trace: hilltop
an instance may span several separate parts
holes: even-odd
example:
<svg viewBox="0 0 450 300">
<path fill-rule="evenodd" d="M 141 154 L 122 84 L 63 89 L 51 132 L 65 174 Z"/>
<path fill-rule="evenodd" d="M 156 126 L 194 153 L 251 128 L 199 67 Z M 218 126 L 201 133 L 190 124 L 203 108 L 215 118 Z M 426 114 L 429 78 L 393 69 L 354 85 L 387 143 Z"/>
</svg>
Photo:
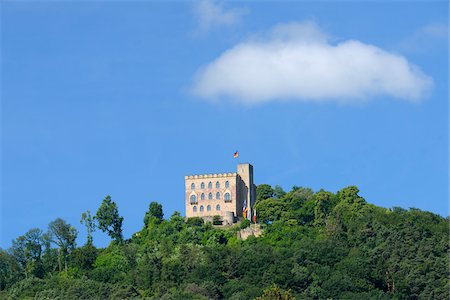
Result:
<svg viewBox="0 0 450 300">
<path fill-rule="evenodd" d="M 57 219 L 51 223 L 47 232 L 36 228 L 17 238 L 10 249 L 0 251 L 0 298 L 13 299 L 25 298 L 46 299 L 238 299 L 449 299 L 449 218 L 416 209 L 384 208 L 367 203 L 359 194 L 358 188 L 351 186 L 334 193 L 322 190 L 315 192 L 308 188 L 294 187 L 289 192 L 264 184 L 258 186 L 256 204 L 257 220 L 263 232 L 260 237 L 249 236 L 246 240 L 238 239 L 238 232 L 251 224 L 246 220 L 234 226 L 218 227 L 199 218 L 186 219 L 176 212 L 165 220 L 161 204 L 152 201 L 145 216 L 136 216 L 144 219 L 143 228 L 128 239 L 122 238 L 122 219 L 115 203 L 108 195 L 94 217 L 87 211 L 81 219 L 89 232 L 85 246 L 75 247 L 77 231 L 63 220 Z M 107 248 L 101 249 L 94 246 L 91 235 L 95 227 L 110 235 L 112 240 Z"/>
</svg>

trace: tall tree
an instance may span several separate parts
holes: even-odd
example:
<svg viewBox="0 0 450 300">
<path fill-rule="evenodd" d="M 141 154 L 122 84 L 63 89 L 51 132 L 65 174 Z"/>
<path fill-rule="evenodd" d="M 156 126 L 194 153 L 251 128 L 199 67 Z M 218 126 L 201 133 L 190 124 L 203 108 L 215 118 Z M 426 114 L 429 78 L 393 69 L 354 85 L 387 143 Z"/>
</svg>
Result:
<svg viewBox="0 0 450 300">
<path fill-rule="evenodd" d="M 113 239 L 121 243 L 122 239 L 122 226 L 123 218 L 119 214 L 117 204 L 113 201 L 109 195 L 107 195 L 99 208 L 96 213 L 95 219 L 97 220 L 98 224 L 98 228 L 104 232 L 105 232 Z"/>
<path fill-rule="evenodd" d="M 0 248 L 0 291 L 5 289 L 20 279 L 20 271 L 19 266 L 17 262 L 12 255 Z"/>
<path fill-rule="evenodd" d="M 273 197 L 274 191 L 272 187 L 270 185 L 266 184 L 261 184 L 257 186 L 256 191 L 256 201 L 263 200 Z"/>
<path fill-rule="evenodd" d="M 42 258 L 43 234 L 42 230 L 37 228 L 33 228 L 23 235 L 18 237 L 13 242 L 10 252 L 16 260 L 26 276 L 29 274 L 31 274 L 37 277 L 43 277 L 44 271 L 41 258 Z"/>
<path fill-rule="evenodd" d="M 314 211 L 314 225 L 319 226 L 323 226 L 326 222 L 326 218 L 331 211 L 333 205 L 336 201 L 335 200 L 336 196 L 333 194 L 329 192 L 322 190 L 321 190 L 315 194 L 314 198 L 315 202 Z"/>
<path fill-rule="evenodd" d="M 274 189 L 273 190 L 273 195 L 274 197 L 279 199 L 284 197 L 286 194 L 286 193 L 280 185 L 275 185 Z"/>
<path fill-rule="evenodd" d="M 94 232 L 96 228 L 94 219 L 91 215 L 90 211 L 88 209 L 87 211 L 82 213 L 80 223 L 84 225 L 85 225 L 87 232 L 87 244 L 92 245 L 93 243 L 92 233 Z"/>
<path fill-rule="evenodd" d="M 75 242 L 77 235 L 77 230 L 61 218 L 57 218 L 57 219 L 49 223 L 48 234 L 52 242 L 58 246 L 58 253 L 59 269 L 61 272 L 62 266 L 61 258 L 64 260 L 64 268 L 67 276 L 67 260 L 68 256 L 76 246 Z"/>
<path fill-rule="evenodd" d="M 159 224 L 163 219 L 164 214 L 163 213 L 162 205 L 156 202 L 151 202 L 149 206 L 149 209 L 146 213 L 144 219 L 144 223 L 146 227 L 147 227 L 150 221 L 150 220 L 154 220 L 155 223 Z"/>
</svg>

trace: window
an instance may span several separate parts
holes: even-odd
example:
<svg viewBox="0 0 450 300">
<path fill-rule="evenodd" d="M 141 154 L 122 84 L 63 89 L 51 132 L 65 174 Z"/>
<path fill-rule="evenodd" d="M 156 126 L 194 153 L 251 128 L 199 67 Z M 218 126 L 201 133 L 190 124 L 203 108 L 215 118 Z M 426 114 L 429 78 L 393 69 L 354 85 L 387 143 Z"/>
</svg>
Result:
<svg viewBox="0 0 450 300">
<path fill-rule="evenodd" d="M 216 205 L 216 211 L 220 211 L 221 210 L 220 205 Z"/>
<path fill-rule="evenodd" d="M 220 188 L 220 184 L 217 180 L 216 184 L 216 188 Z"/>
<path fill-rule="evenodd" d="M 228 192 L 224 194 L 224 200 L 227 202 L 231 202 L 231 197 L 230 192 L 229 194 Z"/>
<path fill-rule="evenodd" d="M 190 198 L 190 203 L 192 204 L 196 204 L 197 203 L 197 199 L 196 195 L 191 195 Z"/>
<path fill-rule="evenodd" d="M 208 199 L 211 200 L 213 199 L 213 196 L 211 192 L 210 192 L 208 196 Z"/>
<path fill-rule="evenodd" d="M 195 190 L 195 185 L 193 182 L 191 185 L 191 190 Z"/>
<path fill-rule="evenodd" d="M 226 181 L 225 186 L 227 188 L 229 188 L 229 181 Z"/>
<path fill-rule="evenodd" d="M 197 206 L 194 206 L 193 208 L 193 212 L 196 213 L 197 211 Z"/>
<path fill-rule="evenodd" d="M 212 189 L 212 182 L 209 182 L 208 184 L 208 188 L 211 189 Z"/>
<path fill-rule="evenodd" d="M 216 194 L 216 198 L 217 200 L 220 199 L 220 194 L 218 191 Z"/>
<path fill-rule="evenodd" d="M 201 200 L 205 200 L 205 195 L 203 192 L 201 195 Z"/>
<path fill-rule="evenodd" d="M 205 187 L 205 185 L 203 181 L 201 184 L 201 189 L 204 189 Z"/>
<path fill-rule="evenodd" d="M 209 204 L 207 207 L 207 211 L 211 211 L 211 206 Z"/>
<path fill-rule="evenodd" d="M 202 206 L 200 206 L 200 212 L 203 212 L 204 211 L 204 207 Z"/>
</svg>

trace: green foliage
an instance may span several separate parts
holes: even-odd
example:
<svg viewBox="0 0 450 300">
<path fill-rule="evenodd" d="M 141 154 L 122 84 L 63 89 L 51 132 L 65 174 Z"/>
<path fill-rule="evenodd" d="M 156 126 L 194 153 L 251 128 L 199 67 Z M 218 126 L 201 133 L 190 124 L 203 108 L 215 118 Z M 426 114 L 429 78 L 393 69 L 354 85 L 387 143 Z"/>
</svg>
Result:
<svg viewBox="0 0 450 300">
<path fill-rule="evenodd" d="M 115 283 L 120 282 L 124 280 L 126 276 L 126 272 L 129 268 L 127 259 L 122 252 L 118 249 L 108 249 L 103 252 L 99 254 L 94 264 L 94 269 L 91 277 L 98 281 L 103 282 L 108 282 Z"/>
<path fill-rule="evenodd" d="M 156 202 L 151 202 L 149 206 L 149 209 L 146 213 L 144 219 L 144 224 L 146 228 L 148 226 L 150 222 L 158 224 L 163 220 L 163 216 L 164 216 L 163 212 L 162 205 Z"/>
<path fill-rule="evenodd" d="M 282 289 L 275 284 L 270 287 L 265 289 L 264 288 L 263 295 L 261 296 L 256 298 L 256 300 L 295 300 L 295 298 L 290 291 L 286 291 Z"/>
<path fill-rule="evenodd" d="M 198 227 L 203 225 L 204 224 L 204 220 L 202 218 L 198 217 L 191 217 L 193 218 L 188 218 L 187 223 L 188 226 L 196 226 Z"/>
<path fill-rule="evenodd" d="M 259 220 L 265 223 L 269 223 L 281 219 L 281 217 L 286 210 L 286 203 L 279 199 L 269 198 L 267 199 L 261 199 L 256 203 L 255 208 L 257 211 Z"/>
<path fill-rule="evenodd" d="M 71 264 L 76 267 L 80 268 L 81 270 L 88 271 L 92 270 L 94 266 L 94 262 L 95 262 L 97 258 L 98 252 L 94 245 L 87 243 L 87 244 L 81 247 L 76 249 L 72 252 L 70 257 L 71 259 Z"/>
<path fill-rule="evenodd" d="M 44 240 L 44 236 L 43 231 L 37 228 L 33 228 L 26 233 L 22 236 L 20 236 L 12 242 L 12 246 L 10 252 L 14 258 L 17 266 L 20 271 L 27 277 L 28 275 L 35 276 L 41 278 L 44 276 L 45 269 L 42 260 L 42 256 Z"/>
<path fill-rule="evenodd" d="M 315 193 L 309 188 L 295 187 L 285 194 L 278 187 L 262 186 L 256 207 L 263 231 L 262 237 L 248 237 L 245 241 L 237 239 L 237 232 L 250 224 L 246 219 L 238 226 L 216 227 L 200 218 L 184 219 L 177 211 L 167 220 L 163 220 L 162 207 L 154 201 L 146 214 L 146 226 L 129 240 L 110 244 L 106 249 L 97 249 L 89 242 L 82 247 L 68 251 L 66 271 L 58 271 L 58 254 L 64 253 L 62 244 L 56 249 L 50 247 L 49 236 L 35 228 L 14 241 L 8 252 L 0 251 L 0 290 L 0 298 L 27 299 L 223 299 L 449 299 L 449 219 L 416 209 L 387 209 L 368 204 L 359 194 L 359 190 L 352 186 L 333 193 L 322 190 Z M 103 220 L 103 228 L 117 238 L 122 221 L 116 206 L 109 198 L 105 200 L 96 216 Z M 70 235 L 70 226 L 63 221 L 53 230 L 61 236 Z M 53 242 L 56 235 L 51 234 Z"/>
<path fill-rule="evenodd" d="M 2 249 L 0 247 L 0 291 L 1 291 L 11 286 L 15 282 L 19 281 L 22 277 L 20 273 L 20 267 L 14 257 Z"/>
<path fill-rule="evenodd" d="M 243 219 L 240 224 L 240 229 L 244 229 L 250 226 L 251 223 L 250 220 L 246 219 Z"/>
<path fill-rule="evenodd" d="M 77 235 L 77 230 L 69 224 L 63 220 L 58 218 L 50 223 L 49 224 L 48 236 L 50 241 L 59 247 L 58 255 L 59 269 L 61 272 L 62 268 L 62 259 L 64 262 L 64 268 L 67 275 L 68 261 L 68 255 L 72 252 L 76 245 L 75 242 Z"/>
<path fill-rule="evenodd" d="M 274 191 L 270 185 L 266 184 L 261 184 L 257 186 L 256 191 L 256 201 L 264 200 L 269 198 L 273 197 L 274 193 Z"/>
<path fill-rule="evenodd" d="M 332 193 L 322 190 L 315 194 L 314 199 L 315 204 L 314 209 L 314 225 L 317 226 L 325 225 L 326 223 L 327 218 L 337 201 L 336 196 Z"/>
<path fill-rule="evenodd" d="M 28 278 L 17 283 L 9 289 L 8 296 L 14 299 L 61 299 L 67 300 L 84 299 L 135 299 L 140 296 L 139 292 L 133 287 L 129 285 L 119 284 L 113 284 L 103 283 L 88 279 L 80 279 L 64 278 L 55 276 L 45 280 L 39 279 L 35 277 Z"/>
<path fill-rule="evenodd" d="M 215 215 L 214 217 L 213 215 L 213 225 L 222 225 L 223 222 L 221 217 L 219 215 Z"/>
<path fill-rule="evenodd" d="M 285 197 L 286 195 L 286 193 L 281 186 L 277 185 L 276 184 L 273 190 L 273 197 L 276 198 L 280 199 Z"/>
<path fill-rule="evenodd" d="M 95 222 L 94 218 L 91 215 L 90 211 L 88 210 L 85 212 L 83 212 L 81 218 L 80 223 L 84 225 L 85 225 L 87 232 L 87 244 L 92 244 L 93 242 L 92 234 L 95 230 L 96 229 Z"/>
<path fill-rule="evenodd" d="M 97 220 L 98 224 L 98 228 L 104 232 L 105 232 L 113 239 L 121 243 L 122 239 L 122 226 L 123 218 L 119 214 L 117 204 L 111 200 L 111 196 L 107 195 L 99 208 L 96 213 L 95 219 Z"/>
</svg>

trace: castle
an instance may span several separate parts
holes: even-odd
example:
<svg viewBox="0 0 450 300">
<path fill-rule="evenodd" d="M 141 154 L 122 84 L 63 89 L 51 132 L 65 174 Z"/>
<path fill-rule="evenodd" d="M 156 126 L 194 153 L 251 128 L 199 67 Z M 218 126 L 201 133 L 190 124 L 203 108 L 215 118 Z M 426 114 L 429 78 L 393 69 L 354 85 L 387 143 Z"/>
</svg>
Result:
<svg viewBox="0 0 450 300">
<path fill-rule="evenodd" d="M 253 181 L 253 166 L 248 163 L 237 164 L 237 172 L 233 173 L 223 173 L 185 176 L 185 194 L 186 218 L 197 217 L 201 217 L 206 220 L 211 221 L 215 215 L 220 216 L 224 224 L 231 224 L 243 217 L 251 220 L 252 214 L 252 210 L 256 197 L 256 187 Z"/>
</svg>

